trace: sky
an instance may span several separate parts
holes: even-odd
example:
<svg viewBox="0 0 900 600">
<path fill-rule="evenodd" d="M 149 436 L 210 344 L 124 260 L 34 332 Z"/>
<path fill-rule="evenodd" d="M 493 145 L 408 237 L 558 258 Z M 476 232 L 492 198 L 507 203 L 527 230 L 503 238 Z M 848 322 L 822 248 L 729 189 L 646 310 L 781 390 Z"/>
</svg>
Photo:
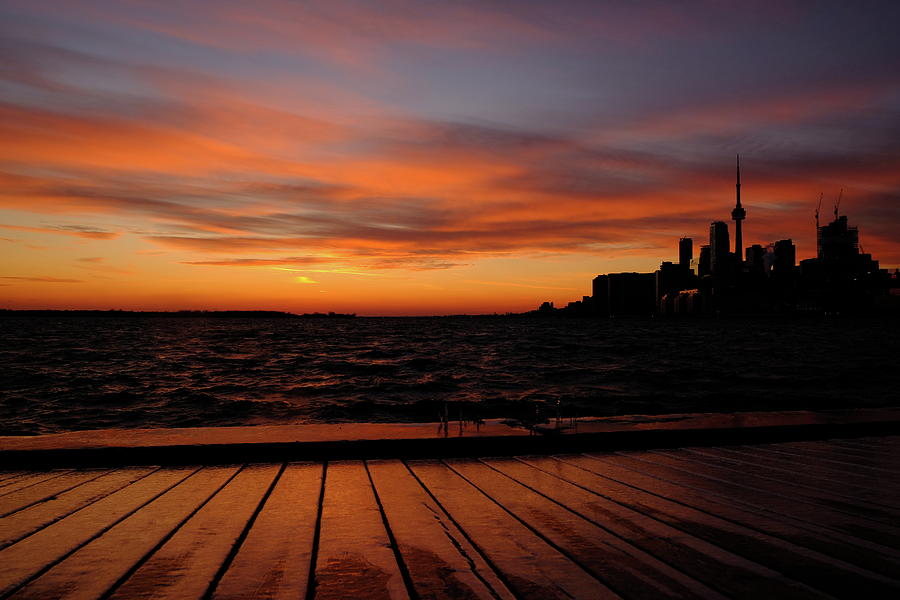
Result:
<svg viewBox="0 0 900 600">
<path fill-rule="evenodd" d="M 900 2 L 644 1 L 312 1 L 276 0 L 156 1 L 4 0 L 0 5 L 0 308 L 181 309 L 252 309 L 392 315 L 520 312 L 549 299 L 559 305 L 589 294 L 596 273 L 655 270 L 662 260 L 676 260 L 679 236 L 706 243 L 711 220 L 728 220 L 734 203 L 734 156 L 741 154 L 744 245 L 793 238 L 799 260 L 815 255 L 814 212 L 821 193 L 825 219 L 843 190 L 840 211 L 859 227 L 862 248 L 892 270 L 900 259 Z"/>
</svg>

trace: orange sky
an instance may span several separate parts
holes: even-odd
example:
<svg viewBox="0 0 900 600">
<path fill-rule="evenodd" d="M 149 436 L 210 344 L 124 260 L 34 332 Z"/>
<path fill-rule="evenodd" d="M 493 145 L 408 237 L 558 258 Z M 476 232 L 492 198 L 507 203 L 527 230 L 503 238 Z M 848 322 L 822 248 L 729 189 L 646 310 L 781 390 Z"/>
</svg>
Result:
<svg viewBox="0 0 900 600">
<path fill-rule="evenodd" d="M 691 235 L 699 248 L 712 220 L 727 219 L 734 201 L 733 155 L 742 153 L 745 244 L 793 238 L 803 259 L 814 252 L 813 214 L 819 193 L 825 192 L 824 216 L 843 188 L 842 211 L 859 227 L 862 247 L 888 268 L 900 266 L 900 58 L 891 2 L 862 16 L 837 5 L 751 3 L 727 10 L 716 4 L 673 13 L 666 3 L 646 2 L 615 9 L 572 1 L 551 15 L 538 3 L 429 3 L 292 2 L 273 0 L 253 9 L 239 2 L 186 2 L 173 6 L 141 2 L 7 2 L 0 10 L 0 47 L 6 67 L 0 80 L 0 308 L 245 309 L 352 312 L 369 315 L 516 312 L 534 308 L 545 299 L 561 304 L 590 293 L 590 280 L 596 273 L 655 269 L 661 260 L 675 260 L 677 238 Z"/>
</svg>

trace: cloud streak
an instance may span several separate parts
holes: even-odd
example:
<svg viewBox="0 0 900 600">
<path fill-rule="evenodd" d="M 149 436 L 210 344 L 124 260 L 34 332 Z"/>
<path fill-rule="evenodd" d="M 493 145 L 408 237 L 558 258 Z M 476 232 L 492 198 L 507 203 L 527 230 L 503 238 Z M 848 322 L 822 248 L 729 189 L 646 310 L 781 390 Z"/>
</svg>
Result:
<svg viewBox="0 0 900 600">
<path fill-rule="evenodd" d="M 121 233 L 102 230 L 80 225 L 60 225 L 44 227 L 33 227 L 17 225 L 12 225 L 0 224 L 0 228 L 41 233 L 72 236 L 90 239 L 105 240 L 116 239 Z"/>
<path fill-rule="evenodd" d="M 66 278 L 29 276 L 2 276 L 0 279 L 22 282 L 37 283 L 83 283 L 82 280 Z"/>
</svg>

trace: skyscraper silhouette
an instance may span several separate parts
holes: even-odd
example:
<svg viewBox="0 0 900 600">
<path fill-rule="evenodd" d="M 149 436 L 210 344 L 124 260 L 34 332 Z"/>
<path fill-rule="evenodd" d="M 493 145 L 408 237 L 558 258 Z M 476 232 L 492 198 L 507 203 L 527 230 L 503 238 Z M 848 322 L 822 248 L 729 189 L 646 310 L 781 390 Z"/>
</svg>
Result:
<svg viewBox="0 0 900 600">
<path fill-rule="evenodd" d="M 713 276 L 720 276 L 724 274 L 730 263 L 729 257 L 730 251 L 729 235 L 727 223 L 723 221 L 716 221 L 711 223 L 710 228 L 710 266 Z"/>
<path fill-rule="evenodd" d="M 693 255 L 693 249 L 692 238 L 686 237 L 682 237 L 679 241 L 679 264 L 684 268 L 689 269 Z"/>
<path fill-rule="evenodd" d="M 818 258 L 831 262 L 851 262 L 859 252 L 859 237 L 857 228 L 849 226 L 847 216 L 836 216 L 834 221 L 826 225 L 817 228 L 817 234 Z"/>
<path fill-rule="evenodd" d="M 790 277 L 793 270 L 796 264 L 796 249 L 791 239 L 786 239 L 777 241 L 769 247 L 772 255 L 770 259 L 771 275 L 782 277 Z"/>
<path fill-rule="evenodd" d="M 732 218 L 735 222 L 735 248 L 734 252 L 736 259 L 736 264 L 739 266 L 743 256 L 742 235 L 742 222 L 746 217 L 746 212 L 741 203 L 740 190 L 741 192 L 740 171 L 740 164 L 739 155 L 737 155 L 736 172 L 736 205 L 731 214 Z"/>
<path fill-rule="evenodd" d="M 701 245 L 700 251 L 698 257 L 697 273 L 700 278 L 711 274 L 711 256 L 710 247 L 707 243 L 706 245 Z"/>
</svg>

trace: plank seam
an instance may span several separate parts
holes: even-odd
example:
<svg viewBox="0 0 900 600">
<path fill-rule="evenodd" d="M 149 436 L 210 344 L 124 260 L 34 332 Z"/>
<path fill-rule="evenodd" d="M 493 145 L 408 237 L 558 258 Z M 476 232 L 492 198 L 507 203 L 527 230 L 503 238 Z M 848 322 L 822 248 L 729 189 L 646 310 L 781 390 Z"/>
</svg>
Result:
<svg viewBox="0 0 900 600">
<path fill-rule="evenodd" d="M 419 596 L 413 584 L 411 576 L 405 561 L 400 553 L 399 546 L 391 528 L 379 495 L 371 475 L 367 461 L 363 461 L 363 464 L 385 529 L 401 575 L 411 600 L 419 600 Z"/>
<path fill-rule="evenodd" d="M 29 474 L 28 472 L 17 472 L 14 471 L 10 472 L 5 472 L 0 475 L 0 488 L 10 483 L 10 480 L 14 480 L 22 477 Z"/>
<path fill-rule="evenodd" d="M 627 487 L 697 511 L 714 518 L 751 531 L 752 534 L 759 534 L 773 538 L 797 549 L 794 553 L 803 556 L 808 560 L 814 560 L 826 566 L 830 563 L 837 563 L 846 571 L 854 572 L 858 575 L 870 576 L 874 580 L 880 580 L 884 585 L 895 586 L 896 582 L 886 578 L 876 573 L 822 553 L 791 542 L 770 534 L 728 519 L 651 492 L 647 492 L 635 486 L 619 481 L 612 477 L 595 472 L 575 464 L 553 457 L 554 459 L 591 474 L 617 483 Z M 805 576 L 800 577 L 786 573 L 781 567 L 761 563 L 758 559 L 749 556 L 739 548 L 728 548 L 705 536 L 695 534 L 682 527 L 662 520 L 642 512 L 646 516 L 704 542 L 778 574 L 785 579 L 820 594 L 828 593 L 816 584 L 810 583 Z M 627 506 L 595 491 L 584 488 L 602 497 L 606 498 L 624 506 Z M 764 540 L 760 540 L 754 536 L 750 536 L 760 543 L 768 543 Z"/>
<path fill-rule="evenodd" d="M 864 469 L 877 472 L 885 475 L 898 476 L 898 471 L 879 467 L 861 465 L 857 465 L 850 462 L 827 458 L 816 452 L 811 451 L 805 454 L 797 452 L 792 452 L 788 449 L 756 446 L 757 450 L 767 453 L 781 455 L 798 458 L 809 458 L 811 453 L 816 459 L 838 466 L 830 467 L 836 470 L 853 472 L 856 469 Z"/>
<path fill-rule="evenodd" d="M 207 504 L 244 469 L 245 466 L 241 466 L 222 484 L 218 487 L 201 503 L 183 519 L 174 526 L 170 532 L 165 535 L 162 539 L 133 565 L 118 579 L 112 584 L 110 588 L 99 597 L 98 600 L 108 600 L 120 586 L 124 584 L 148 559 L 166 543 L 198 512 Z M 201 470 L 200 468 L 191 475 Z"/>
<path fill-rule="evenodd" d="M 861 520 L 855 514 L 840 510 L 832 506 L 815 502 L 801 497 L 794 498 L 781 494 L 777 494 L 710 475 L 689 470 L 685 468 L 631 455 L 624 455 L 639 461 L 672 469 L 711 480 L 749 489 L 764 494 L 784 499 L 792 502 L 811 505 L 821 510 L 833 511 L 848 518 L 855 519 L 857 523 Z M 879 545 L 883 544 L 844 530 L 820 521 L 808 521 L 804 517 L 794 515 L 792 518 L 819 526 L 829 530 L 856 537 Z M 745 505 L 758 507 L 757 505 L 748 503 L 747 501 L 736 498 L 732 500 Z M 872 521 L 874 525 L 884 526 L 883 523 Z M 863 519 L 865 526 L 871 520 Z M 853 520 L 849 523 L 855 524 Z"/>
<path fill-rule="evenodd" d="M 837 493 L 831 494 L 835 498 L 822 497 L 810 496 L 802 494 L 791 496 L 774 491 L 723 479 L 702 473 L 701 476 L 719 481 L 725 481 L 736 486 L 748 488 L 761 493 L 786 499 L 795 502 L 799 502 L 829 509 L 852 517 L 859 520 L 867 521 L 882 527 L 892 527 L 892 521 L 874 518 L 842 508 L 841 505 L 849 504 L 847 500 L 856 500 L 851 497 L 843 496 Z M 667 453 L 650 450 L 646 452 L 652 455 L 670 456 L 677 462 L 683 462 L 696 464 L 708 467 L 720 468 L 740 474 L 746 477 L 748 474 L 735 468 L 720 464 L 712 464 L 707 461 L 677 455 L 673 457 Z M 819 491 L 814 488 L 800 484 L 791 484 L 775 479 L 761 475 L 751 475 L 755 477 L 767 481 L 773 482 L 781 486 L 790 485 L 794 487 Z M 856 505 L 864 509 L 868 503 L 857 500 Z M 876 505 L 872 510 L 884 510 Z M 649 460 L 657 464 L 665 464 Z"/>
<path fill-rule="evenodd" d="M 612 498 L 601 494 L 574 481 L 558 476 L 551 472 L 516 458 L 525 464 L 548 474 L 597 496 L 607 500 L 630 511 L 635 512 L 651 520 L 682 533 L 687 536 L 707 544 L 729 554 L 736 556 L 765 570 L 777 573 L 787 580 L 793 581 L 801 586 L 808 587 L 804 584 L 791 578 L 776 570 L 761 564 L 740 554 L 734 552 L 718 544 L 699 537 L 678 527 L 667 523 L 653 516 L 638 510 Z M 728 596 L 730 592 L 717 586 L 711 582 L 700 582 Z M 696 578 L 686 573 L 680 568 L 657 556 L 662 561 L 695 580 Z M 595 474 L 576 465 L 570 465 L 588 473 Z M 559 460 L 554 455 L 552 459 Z"/>
<path fill-rule="evenodd" d="M 74 470 L 67 470 L 63 472 L 53 476 L 38 480 L 30 484 L 11 490 L 4 492 L 0 488 L 0 497 L 2 497 L 28 488 L 38 484 L 53 480 L 66 474 L 74 472 Z M 8 485 L 13 485 L 16 483 L 14 482 Z"/>
<path fill-rule="evenodd" d="M 286 468 L 288 463 L 284 462 L 270 484 L 258 503 L 245 526 L 236 540 L 222 564 L 214 575 L 201 600 L 209 600 L 214 594 L 221 580 L 234 560 L 256 521 L 263 508 L 280 479 Z"/>
<path fill-rule="evenodd" d="M 796 471 L 787 468 L 791 461 L 787 457 L 771 456 L 756 456 L 739 447 L 731 448 L 711 448 L 720 451 L 728 451 L 723 455 L 705 452 L 709 448 L 684 448 L 685 451 L 712 459 L 725 461 L 731 463 L 740 463 L 747 464 L 793 475 Z M 833 470 L 826 475 L 805 473 L 803 476 L 833 483 L 844 483 L 839 478 L 847 474 L 839 470 Z M 816 467 L 823 470 L 835 469 L 826 465 Z M 767 462 L 758 462 L 761 460 L 779 463 L 783 466 L 772 465 Z M 784 463 L 785 459 L 789 463 Z"/>
<path fill-rule="evenodd" d="M 314 600 L 315 594 L 315 590 L 317 583 L 315 574 L 318 556 L 318 551 L 321 534 L 321 525 L 322 521 L 326 481 L 328 466 L 328 461 L 323 461 L 321 477 L 320 491 L 317 506 L 317 512 L 310 556 L 309 571 L 307 581 L 305 600 Z"/>
<path fill-rule="evenodd" d="M 413 477 L 441 511 L 446 515 L 447 519 L 451 522 L 496 575 L 513 597 L 518 599 L 522 596 L 517 593 L 511 583 L 502 571 L 494 564 L 483 550 L 456 520 L 405 461 L 401 461 Z M 473 569 L 472 571 L 486 586 L 494 595 L 495 593 L 491 586 Z M 451 538 L 455 545 L 459 543 Z"/>
<path fill-rule="evenodd" d="M 159 471 L 162 467 L 158 467 L 132 481 L 123 484 L 119 487 L 67 513 L 59 515 L 50 521 L 30 532 L 6 544 L 0 544 L 0 550 L 1 550 L 25 539 L 60 521 L 65 518 L 83 510 L 111 495 Z"/>
<path fill-rule="evenodd" d="M 785 443 L 784 446 L 793 449 L 818 453 L 825 451 L 829 454 L 837 454 L 840 458 L 853 459 L 884 460 L 892 466 L 897 466 L 896 461 L 896 455 L 893 453 L 875 452 L 856 447 L 849 447 L 845 445 L 836 443 L 836 440 L 827 440 L 823 442 L 814 442 L 801 444 L 797 443 Z"/>
<path fill-rule="evenodd" d="M 896 549 L 868 540 L 858 537 L 846 532 L 821 523 L 813 523 L 768 507 L 747 501 L 715 490 L 681 481 L 642 471 L 626 464 L 617 464 L 620 468 L 705 495 L 714 496 L 711 501 L 721 504 L 735 504 L 736 509 L 770 519 L 775 520 L 800 529 L 804 529 L 825 537 L 834 536 L 842 543 L 863 547 L 871 551 L 900 556 Z M 748 525 L 743 525 L 774 536 L 779 537 L 771 533 Z M 600 458 L 589 454 L 584 455 L 593 460 L 600 460 Z M 686 505 L 701 511 L 708 512 L 693 505 Z M 651 463 L 658 466 L 679 470 L 675 468 Z M 624 457 L 637 460 L 635 457 Z"/>
<path fill-rule="evenodd" d="M 606 581 L 601 576 L 585 565 L 568 551 L 558 545 L 502 504 L 497 500 L 492 497 L 484 490 L 446 462 L 440 461 L 454 473 L 465 481 L 483 495 L 489 500 L 529 530 L 536 536 L 580 568 L 591 577 L 595 579 L 610 590 L 616 595 L 621 598 L 626 598 L 627 596 Z"/>
<path fill-rule="evenodd" d="M 892 457 L 896 457 L 896 452 L 889 447 L 885 442 L 897 441 L 889 436 L 885 436 L 881 438 L 862 438 L 854 440 L 849 440 L 837 439 L 828 441 L 839 446 L 846 447 L 888 456 Z"/>
<path fill-rule="evenodd" d="M 696 577 L 688 573 L 676 565 L 671 563 L 653 552 L 636 546 L 627 538 L 606 527 L 601 523 L 575 509 L 568 506 L 560 502 L 527 484 L 500 470 L 487 463 L 482 463 L 490 468 L 507 477 L 519 484 L 531 490 L 557 505 L 601 529 L 605 531 L 611 536 L 619 540 L 631 548 L 637 553 L 644 554 L 652 558 L 669 567 L 686 578 L 702 586 L 708 587 L 715 591 L 715 587 L 705 582 L 701 581 Z M 524 465 L 551 475 L 553 474 L 515 458 Z M 583 487 L 575 483 L 564 480 L 579 488 Z"/>
<path fill-rule="evenodd" d="M 858 565 L 798 543 L 771 532 L 733 519 L 687 503 L 682 501 L 647 490 L 639 486 L 622 481 L 610 475 L 596 472 L 588 469 L 584 469 L 599 476 L 638 491 L 687 508 L 742 528 L 750 530 L 783 543 L 813 554 L 813 556 L 806 555 L 806 558 L 818 561 L 827 564 L 831 562 L 845 571 L 855 571 L 855 575 L 877 580 L 881 575 L 863 566 Z M 881 582 L 896 585 L 896 580 L 888 578 L 889 582 L 885 580 Z M 584 468 L 572 463 L 561 461 L 579 468 Z M 823 557 L 828 560 L 823 561 L 820 557 Z M 753 560 L 746 556 L 747 560 Z M 792 577 L 798 581 L 802 580 Z"/>
<path fill-rule="evenodd" d="M 4 514 L 0 514 L 0 518 L 4 518 L 41 503 L 54 499 L 61 494 L 68 492 L 81 486 L 96 480 L 105 475 L 113 473 L 120 470 L 119 468 L 100 472 L 95 477 L 76 483 L 71 486 L 46 495 L 28 504 L 22 506 Z"/>
<path fill-rule="evenodd" d="M 725 461 L 729 463 L 737 463 L 737 467 L 744 464 L 765 468 L 774 471 L 782 472 L 791 475 L 795 475 L 794 471 L 784 467 L 761 463 L 751 459 L 755 458 L 739 452 L 737 457 L 715 455 L 693 448 L 684 448 L 685 451 L 712 459 Z M 803 472 L 804 477 L 826 482 L 826 487 L 830 484 L 842 484 L 846 487 L 846 482 L 836 479 L 847 473 L 836 472 L 832 473 L 835 478 L 825 475 L 820 475 Z M 865 502 L 897 511 L 898 507 L 866 499 Z M 829 494 L 856 499 L 852 494 L 847 494 L 836 491 L 827 490 Z M 778 462 L 783 459 L 775 458 L 759 457 L 763 460 Z M 863 483 L 853 483 L 852 487 L 867 488 Z M 818 488 L 804 484 L 795 484 L 791 484 L 814 489 Z"/>
<path fill-rule="evenodd" d="M 1 597 L 8 598 L 30 583 L 38 578 L 79 550 L 143 508 L 170 490 L 184 481 L 199 470 L 199 469 L 187 475 L 182 479 L 163 490 L 142 504 L 107 526 L 103 528 L 95 534 L 68 552 L 64 553 L 60 558 L 45 566 L 33 575 L 29 577 Z"/>
</svg>

